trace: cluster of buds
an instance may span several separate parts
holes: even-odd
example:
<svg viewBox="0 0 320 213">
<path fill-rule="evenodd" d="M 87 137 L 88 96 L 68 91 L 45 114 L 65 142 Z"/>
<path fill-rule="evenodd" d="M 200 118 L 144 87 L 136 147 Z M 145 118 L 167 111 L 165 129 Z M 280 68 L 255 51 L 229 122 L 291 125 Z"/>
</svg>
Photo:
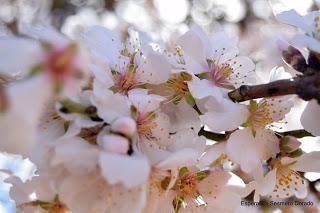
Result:
<svg viewBox="0 0 320 213">
<path fill-rule="evenodd" d="M 132 152 L 131 142 L 130 142 L 132 137 L 133 137 L 136 132 L 136 123 L 132 118 L 128 117 L 123 117 L 114 121 L 111 125 L 111 130 L 110 132 L 111 134 L 103 136 L 101 141 L 99 145 L 106 151 L 113 153 L 122 154 L 130 154 L 130 152 Z"/>
</svg>

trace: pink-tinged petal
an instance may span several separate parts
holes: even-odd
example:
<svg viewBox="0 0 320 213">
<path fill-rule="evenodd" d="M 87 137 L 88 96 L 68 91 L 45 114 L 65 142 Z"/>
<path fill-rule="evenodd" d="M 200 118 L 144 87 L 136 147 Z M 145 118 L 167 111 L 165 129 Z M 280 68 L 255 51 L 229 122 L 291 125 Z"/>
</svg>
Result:
<svg viewBox="0 0 320 213">
<path fill-rule="evenodd" d="M 44 76 L 40 75 L 38 76 L 11 84 L 6 89 L 6 94 L 8 98 L 8 109 L 0 114 L 0 131 L 1 139 L 0 150 L 7 152 L 25 155 L 29 154 L 34 144 L 37 140 L 37 133 L 40 117 L 43 111 L 44 106 L 50 97 L 51 93 L 51 85 Z"/>
<path fill-rule="evenodd" d="M 130 156 L 108 153 L 100 153 L 100 164 L 101 172 L 105 179 L 111 184 L 115 184 L 120 183 L 124 184 L 127 188 L 132 188 L 142 184 L 146 183 L 147 179 L 148 179 L 149 173 L 150 168 L 147 160 L 144 156 L 140 155 L 134 155 Z"/>
<path fill-rule="evenodd" d="M 304 31 L 308 33 L 310 30 L 310 26 L 306 23 L 305 19 L 294 10 L 292 9 L 293 10 L 286 11 L 281 13 L 276 16 L 276 19 L 280 22 L 297 27 Z"/>
<path fill-rule="evenodd" d="M 83 44 L 89 51 L 90 52 L 92 57 L 97 59 L 98 61 L 111 63 L 113 65 L 117 64 L 118 58 L 120 54 L 121 44 L 118 35 L 115 34 L 111 31 L 103 27 L 97 26 L 96 26 L 89 28 L 87 31 L 82 34 L 81 41 Z"/>
<path fill-rule="evenodd" d="M 210 147 L 200 159 L 198 164 L 196 165 L 200 168 L 204 168 L 209 165 L 223 154 L 226 153 L 226 143 L 218 143 L 211 146 Z"/>
<path fill-rule="evenodd" d="M 254 137 L 255 142 L 254 146 L 255 146 L 257 154 L 259 155 L 260 159 L 266 160 L 270 158 L 271 157 L 275 157 L 278 152 L 279 154 L 280 150 L 279 145 L 279 140 L 273 131 L 265 129 L 257 129 L 256 132 L 255 139 Z"/>
<path fill-rule="evenodd" d="M 187 165 L 195 165 L 199 156 L 198 152 L 193 149 L 189 148 L 185 148 L 173 153 L 170 155 L 165 159 L 157 164 L 156 167 L 162 170 L 173 169 L 181 167 Z"/>
<path fill-rule="evenodd" d="M 131 104 L 127 97 L 117 93 L 113 95 L 113 92 L 109 90 L 106 90 L 103 92 L 95 94 L 92 98 L 92 103 L 96 106 L 98 111 L 97 113 L 105 122 L 112 123 L 116 119 L 120 117 L 126 116 L 130 116 L 130 108 Z"/>
<path fill-rule="evenodd" d="M 320 42 L 314 38 L 311 37 L 306 35 L 299 34 L 295 36 L 292 41 L 296 46 L 303 48 L 305 47 L 309 49 L 319 53 L 320 51 Z"/>
<path fill-rule="evenodd" d="M 204 46 L 205 52 L 205 57 L 208 58 L 209 58 L 211 51 L 212 51 L 211 46 L 210 39 L 204 30 L 198 25 L 193 25 L 190 30 L 196 34 L 201 41 L 202 45 Z"/>
<path fill-rule="evenodd" d="M 320 127 L 319 123 L 320 117 L 320 106 L 317 102 L 316 100 L 311 100 L 307 105 L 301 116 L 301 123 L 304 128 L 311 133 L 316 136 L 320 136 Z"/>
<path fill-rule="evenodd" d="M 263 196 L 264 196 L 268 194 L 273 191 L 274 188 L 276 184 L 276 169 L 274 169 L 267 173 L 262 179 L 258 180 L 259 185 L 258 186 L 255 193 L 259 194 Z"/>
<path fill-rule="evenodd" d="M 229 82 L 233 84 L 236 88 L 243 84 L 251 84 L 255 83 L 256 79 L 256 75 L 254 71 L 255 67 L 255 65 L 252 60 L 248 57 L 244 56 L 237 56 L 232 59 L 226 62 L 227 63 L 232 67 L 232 72 L 229 78 L 230 78 Z"/>
<path fill-rule="evenodd" d="M 232 37 L 228 36 L 225 32 L 220 32 L 213 34 L 211 38 L 210 39 L 211 45 L 211 49 L 210 58 L 214 59 L 218 64 L 222 64 L 226 62 L 228 60 L 230 60 L 238 55 L 239 53 L 238 46 L 237 48 L 238 38 L 236 37 Z"/>
<path fill-rule="evenodd" d="M 273 122 L 275 122 L 283 120 L 285 117 L 285 115 L 289 113 L 293 107 L 293 102 L 291 98 L 293 96 L 282 96 L 278 97 L 272 98 L 267 98 L 263 99 L 267 104 L 268 105 L 268 109 L 269 115 Z"/>
<path fill-rule="evenodd" d="M 168 150 L 173 151 L 177 151 L 184 148 L 189 148 L 193 149 L 197 152 L 199 153 L 199 158 L 204 151 L 206 146 L 206 138 L 202 136 L 198 136 L 194 131 L 190 129 L 186 129 L 178 132 L 174 135 L 171 137 L 172 141 L 173 142 L 169 145 Z"/>
<path fill-rule="evenodd" d="M 155 110 L 158 108 L 159 108 L 161 102 L 165 100 L 165 98 L 161 96 L 158 95 L 148 94 L 148 91 L 143 89 L 134 89 L 129 91 L 128 96 L 129 100 L 131 101 L 133 106 L 134 106 L 139 110 L 137 111 L 145 113 L 150 112 Z"/>
<path fill-rule="evenodd" d="M 5 182 L 13 184 L 13 185 L 10 189 L 10 197 L 15 200 L 15 201 L 18 205 L 21 204 L 32 201 L 31 197 L 30 199 L 30 194 L 34 193 L 36 194 L 38 199 L 40 199 L 44 201 L 52 201 L 57 193 L 57 189 L 53 186 L 53 182 L 48 176 L 44 175 L 42 176 L 36 176 L 31 179 L 33 180 L 29 180 L 25 182 L 24 182 L 20 179 L 16 177 L 12 177 L 8 178 Z"/>
<path fill-rule="evenodd" d="M 200 120 L 201 120 L 203 124 L 207 125 L 210 129 L 210 130 L 214 132 L 229 131 L 233 130 L 237 128 L 242 124 L 245 122 L 249 115 L 249 113 L 246 106 L 234 103 L 230 101 L 230 106 L 226 106 L 229 108 L 224 108 L 224 110 L 209 111 L 202 115 L 200 115 Z"/>
<path fill-rule="evenodd" d="M 102 84 L 102 85 L 108 89 L 114 85 L 113 79 L 112 76 L 110 67 L 108 66 L 103 67 L 103 68 L 93 64 L 90 64 L 89 67 L 90 71 L 92 72 L 94 76 L 94 80 L 95 82 L 97 81 Z"/>
<path fill-rule="evenodd" d="M 156 127 L 151 130 L 152 131 L 152 135 L 155 139 L 153 140 L 158 144 L 167 145 L 169 137 L 170 125 L 170 121 L 168 115 L 164 114 L 166 113 L 158 112 L 160 113 L 156 113 L 156 116 L 154 120 Z"/>
<path fill-rule="evenodd" d="M 146 54 L 145 64 L 141 65 L 143 66 L 136 71 L 141 75 L 140 79 L 142 82 L 154 84 L 158 84 L 163 83 L 167 81 L 171 72 L 171 67 L 168 61 L 161 55 L 154 52 L 147 55 Z"/>
<path fill-rule="evenodd" d="M 177 40 L 177 44 L 181 46 L 183 52 L 186 54 L 199 64 L 204 67 L 207 65 L 206 58 L 206 54 L 205 45 L 199 36 L 192 30 L 190 30 L 183 35 Z"/>
<path fill-rule="evenodd" d="M 37 39 L 41 41 L 49 42 L 49 43 L 59 47 L 63 47 L 69 43 L 69 39 L 59 32 L 54 28 L 52 26 L 46 25 L 40 25 L 42 24 L 37 25 L 25 24 L 21 24 L 19 29 L 21 33 L 30 37 L 33 38 Z"/>
<path fill-rule="evenodd" d="M 219 87 L 215 86 L 214 84 L 209 81 L 204 79 L 202 80 L 198 79 L 197 77 L 193 77 L 192 81 L 188 81 L 188 87 L 193 97 L 198 99 L 202 99 L 206 97 L 212 96 L 213 97 L 218 101 L 219 101 L 223 98 L 223 94 Z"/>
<path fill-rule="evenodd" d="M 283 79 L 288 79 L 292 78 L 292 76 L 288 71 L 287 73 L 283 67 L 275 67 L 270 71 L 269 80 L 270 82 Z"/>
<path fill-rule="evenodd" d="M 297 161 L 289 167 L 291 168 L 291 169 L 296 171 L 307 172 L 320 172 L 320 152 L 318 151 L 313 151 L 315 152 L 306 153 L 299 157 L 293 160 Z"/>
<path fill-rule="evenodd" d="M 199 118 L 199 114 L 192 108 L 191 108 L 189 104 L 185 103 L 187 102 L 183 100 L 177 105 L 175 105 L 172 103 L 165 104 L 161 107 L 163 111 L 164 112 L 169 116 L 171 125 L 170 130 L 171 132 L 175 132 L 186 129 L 192 129 L 196 132 L 200 132 L 199 131 L 201 127 L 201 123 Z"/>
<path fill-rule="evenodd" d="M 134 213 L 139 213 L 144 212 L 144 209 L 147 203 L 147 193 L 146 189 L 147 189 L 146 185 L 143 185 L 132 188 L 130 190 L 128 189 L 124 186 L 114 185 L 115 186 L 108 187 L 106 190 L 105 194 L 109 196 L 104 199 L 101 204 L 105 208 L 101 211 L 91 211 L 94 212 L 100 212 L 121 213 L 125 213 L 129 212 Z M 105 205 L 106 200 L 107 201 L 107 205 Z M 110 199 L 110 194 L 111 196 L 112 199 Z"/>
<path fill-rule="evenodd" d="M 227 142 L 226 148 L 228 157 L 234 162 L 240 165 L 241 168 L 244 172 L 249 173 L 253 171 L 261 162 L 262 158 L 260 157 L 261 153 L 258 154 L 257 151 L 256 143 L 258 143 L 253 136 L 250 128 L 247 128 L 242 130 L 238 130 L 233 133 L 232 133 Z"/>
<path fill-rule="evenodd" d="M 64 165 L 70 173 L 77 175 L 86 173 L 95 170 L 98 163 L 98 156 L 99 152 L 96 146 L 90 144 L 81 138 L 75 137 L 73 138 L 68 138 L 60 140 L 58 145 L 55 147 L 55 151 L 50 163 L 53 166 Z M 64 162 L 69 162 L 67 164 Z"/>
</svg>

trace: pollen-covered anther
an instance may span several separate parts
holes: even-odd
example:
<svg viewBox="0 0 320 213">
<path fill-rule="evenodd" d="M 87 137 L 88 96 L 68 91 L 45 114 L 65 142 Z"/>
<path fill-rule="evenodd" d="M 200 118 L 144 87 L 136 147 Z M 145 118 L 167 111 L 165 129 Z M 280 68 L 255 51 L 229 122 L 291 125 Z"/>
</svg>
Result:
<svg viewBox="0 0 320 213">
<path fill-rule="evenodd" d="M 192 79 L 188 78 L 186 79 L 181 76 L 177 75 L 175 75 L 170 79 L 168 80 L 166 85 L 169 89 L 173 89 L 176 93 L 184 95 L 190 92 L 189 91 L 186 81 Z"/>
<path fill-rule="evenodd" d="M 300 175 L 296 172 L 290 169 L 285 166 L 280 166 L 277 171 L 276 178 L 276 185 L 272 193 L 271 194 L 272 197 L 280 198 L 284 198 L 289 197 L 293 195 L 299 191 L 303 190 L 305 186 L 304 185 L 304 181 Z"/>
<path fill-rule="evenodd" d="M 196 191 L 197 181 L 198 183 L 196 175 L 192 173 L 191 173 L 184 175 L 184 176 L 177 180 L 176 184 L 177 188 L 177 190 L 183 194 L 189 195 L 192 196 Z"/>
<path fill-rule="evenodd" d="M 248 121 L 250 125 L 254 128 L 264 128 L 267 127 L 265 126 L 274 122 L 272 117 L 270 113 L 270 105 L 269 104 L 266 100 L 263 100 L 258 103 L 254 104 L 251 104 L 249 107 L 250 115 Z M 271 113 L 276 113 L 276 111 L 274 109 Z"/>
<path fill-rule="evenodd" d="M 144 138 L 150 140 L 155 140 L 158 139 L 154 137 L 151 131 L 157 127 L 157 125 L 155 121 L 155 112 L 141 113 L 138 112 L 137 118 L 136 119 L 137 127 L 137 131 L 140 138 Z"/>
<path fill-rule="evenodd" d="M 209 73 L 211 79 L 217 86 L 221 86 L 222 87 L 227 84 L 228 84 L 230 79 L 229 78 L 230 76 L 233 72 L 232 67 L 228 64 L 217 65 L 213 63 L 210 68 Z"/>
</svg>

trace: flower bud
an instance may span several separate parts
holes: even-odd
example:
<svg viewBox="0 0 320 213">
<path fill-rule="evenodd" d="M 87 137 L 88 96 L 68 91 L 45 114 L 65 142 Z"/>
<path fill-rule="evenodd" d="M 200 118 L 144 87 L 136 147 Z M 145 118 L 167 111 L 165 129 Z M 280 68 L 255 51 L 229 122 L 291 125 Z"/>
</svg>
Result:
<svg viewBox="0 0 320 213">
<path fill-rule="evenodd" d="M 128 139 L 124 138 L 124 137 L 112 134 L 111 135 L 107 135 L 102 137 L 102 139 L 99 143 L 104 150 L 112 153 L 121 154 L 127 154 L 127 153 L 129 149 L 129 143 Z"/>
<path fill-rule="evenodd" d="M 116 121 L 112 123 L 111 128 L 112 131 L 120 133 L 130 137 L 136 132 L 136 123 L 132 118 L 128 117 L 123 117 L 116 120 Z"/>
<path fill-rule="evenodd" d="M 289 147 L 293 150 L 295 150 L 299 148 L 301 144 L 301 143 L 298 139 L 294 137 L 288 136 L 288 140 L 287 145 Z"/>
<path fill-rule="evenodd" d="M 297 49 L 291 46 L 286 47 L 288 48 L 282 50 L 282 57 L 285 62 L 290 66 L 296 70 L 302 73 L 306 71 L 307 69 L 307 64 L 305 59 L 301 52 Z"/>
</svg>

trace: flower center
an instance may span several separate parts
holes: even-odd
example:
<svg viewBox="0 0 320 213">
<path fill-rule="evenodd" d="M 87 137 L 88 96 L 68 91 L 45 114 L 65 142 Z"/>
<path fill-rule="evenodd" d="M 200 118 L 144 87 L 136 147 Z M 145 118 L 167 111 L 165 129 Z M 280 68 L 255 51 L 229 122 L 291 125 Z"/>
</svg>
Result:
<svg viewBox="0 0 320 213">
<path fill-rule="evenodd" d="M 258 103 L 255 101 L 250 101 L 249 109 L 250 113 L 250 115 L 246 123 L 250 125 L 253 129 L 260 128 L 265 128 L 265 126 L 272 123 L 273 121 L 272 117 L 270 116 L 269 107 L 269 103 L 265 100 L 263 100 Z"/>
<path fill-rule="evenodd" d="M 217 65 L 214 61 L 213 62 L 209 62 L 210 69 L 209 70 L 209 77 L 214 84 L 220 87 L 230 87 L 230 82 L 229 84 L 230 76 L 233 71 L 230 65 L 228 64 Z"/>
<path fill-rule="evenodd" d="M 189 91 L 188 86 L 186 81 L 188 81 L 192 80 L 192 76 L 189 74 L 185 72 L 181 72 L 180 74 L 174 74 L 173 77 L 168 80 L 166 85 L 167 87 L 168 88 L 174 90 L 176 94 L 177 93 L 183 95 L 183 96 L 189 94 Z"/>
<path fill-rule="evenodd" d="M 132 73 L 128 72 L 130 73 L 120 74 L 119 74 L 114 77 L 115 87 L 122 93 L 126 95 L 128 94 L 128 92 L 136 86 L 136 82 L 134 73 Z"/>
<path fill-rule="evenodd" d="M 155 119 L 155 112 L 150 112 L 145 114 L 137 112 L 137 116 L 136 120 L 137 126 L 137 131 L 139 135 L 140 138 L 144 138 L 149 140 L 153 140 L 157 139 L 152 135 L 152 130 L 156 128 L 157 126 L 156 122 L 154 121 Z"/>
<path fill-rule="evenodd" d="M 74 43 L 70 43 L 66 48 L 62 49 L 54 49 L 53 47 L 49 47 L 48 50 L 49 51 L 47 56 L 45 60 L 45 66 L 53 77 L 57 80 L 61 80 L 65 77 L 71 74 L 75 74 L 77 70 L 75 66 L 75 62 L 77 50 L 77 45 Z"/>
<path fill-rule="evenodd" d="M 276 183 L 275 187 L 273 191 L 269 196 L 269 198 L 283 198 L 292 196 L 295 193 L 305 188 L 305 183 L 302 177 L 296 172 L 292 170 L 286 166 L 279 164 L 274 167 L 277 167 L 276 179 Z"/>
<path fill-rule="evenodd" d="M 185 175 L 177 180 L 176 184 L 177 190 L 181 193 L 185 195 L 194 196 L 196 192 L 197 184 L 198 181 L 196 175 L 192 173 L 189 173 Z"/>
</svg>

